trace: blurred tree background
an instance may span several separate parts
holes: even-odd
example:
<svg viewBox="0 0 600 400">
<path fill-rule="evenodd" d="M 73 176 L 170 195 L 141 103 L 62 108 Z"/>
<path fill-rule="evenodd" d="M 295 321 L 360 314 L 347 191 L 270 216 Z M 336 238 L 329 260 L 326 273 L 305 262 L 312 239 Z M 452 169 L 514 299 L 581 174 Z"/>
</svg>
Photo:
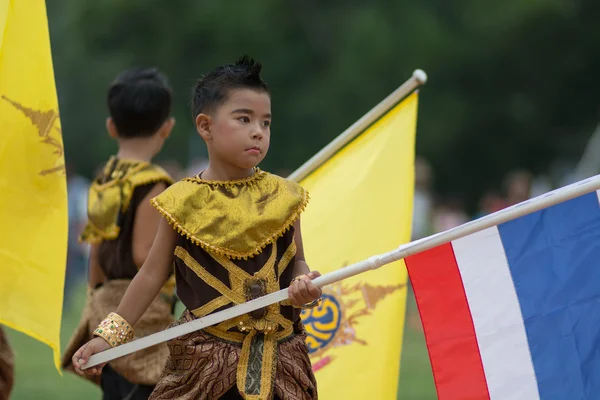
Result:
<svg viewBox="0 0 600 400">
<path fill-rule="evenodd" d="M 272 148 L 262 167 L 268 170 L 295 169 L 406 80 L 417 67 L 426 70 L 430 82 L 423 88 L 420 102 L 417 153 L 430 160 L 435 171 L 435 190 L 442 195 L 458 195 L 472 211 L 480 194 L 489 188 L 500 189 L 502 177 L 513 168 L 527 168 L 535 174 L 549 172 L 554 165 L 577 162 L 597 121 L 600 56 L 600 30 L 595 16 L 600 15 L 600 3 L 590 0 L 508 0 L 501 2 L 426 0 L 417 2 L 372 0 L 367 2 L 353 0 L 321 2 L 312 0 L 283 2 L 271 0 L 247 2 L 231 1 L 143 0 L 118 1 L 63 0 L 48 3 L 51 36 L 67 158 L 81 174 L 90 177 L 97 166 L 116 148 L 104 132 L 106 88 L 119 70 L 136 65 L 155 65 L 167 73 L 175 92 L 176 130 L 159 159 L 174 159 L 186 166 L 195 156 L 205 156 L 205 149 L 195 133 L 188 110 L 190 90 L 196 79 L 209 69 L 247 53 L 264 63 L 264 75 L 272 90 L 274 119 Z"/>
</svg>

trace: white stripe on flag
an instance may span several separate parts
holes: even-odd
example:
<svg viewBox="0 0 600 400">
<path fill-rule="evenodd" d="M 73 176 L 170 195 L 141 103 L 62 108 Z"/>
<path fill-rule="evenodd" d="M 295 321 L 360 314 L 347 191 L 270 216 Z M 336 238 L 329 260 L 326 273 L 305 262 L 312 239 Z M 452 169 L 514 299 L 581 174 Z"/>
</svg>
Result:
<svg viewBox="0 0 600 400">
<path fill-rule="evenodd" d="M 527 400 L 539 399 L 537 383 L 519 303 L 506 257 L 497 227 L 492 227 L 452 242 L 456 259 L 461 275 L 473 321 L 490 396 L 492 400 L 520 399 Z"/>
</svg>

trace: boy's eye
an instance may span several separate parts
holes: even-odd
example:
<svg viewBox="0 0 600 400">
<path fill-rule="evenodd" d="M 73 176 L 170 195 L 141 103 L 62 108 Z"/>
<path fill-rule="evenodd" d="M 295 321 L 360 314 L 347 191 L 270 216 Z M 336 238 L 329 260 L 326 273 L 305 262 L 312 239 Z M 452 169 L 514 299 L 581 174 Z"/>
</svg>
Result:
<svg viewBox="0 0 600 400">
<path fill-rule="evenodd" d="M 239 121 L 245 123 L 249 123 L 250 121 L 250 120 L 247 116 L 243 116 L 238 118 Z"/>
<path fill-rule="evenodd" d="M 271 125 L 271 121 L 264 121 L 263 124 L 264 127 L 270 127 Z"/>
</svg>

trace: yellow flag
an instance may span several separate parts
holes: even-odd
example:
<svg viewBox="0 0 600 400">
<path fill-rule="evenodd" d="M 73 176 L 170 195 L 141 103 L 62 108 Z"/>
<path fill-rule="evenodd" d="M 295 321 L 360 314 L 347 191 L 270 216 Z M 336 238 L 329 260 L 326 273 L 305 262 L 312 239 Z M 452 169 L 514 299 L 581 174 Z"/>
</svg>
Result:
<svg viewBox="0 0 600 400">
<path fill-rule="evenodd" d="M 302 217 L 302 227 L 306 258 L 311 269 L 325 273 L 391 250 L 410 240 L 414 183 L 414 153 L 418 98 L 416 91 L 400 103 L 300 183 L 310 192 L 311 202 Z M 302 318 L 308 333 L 307 343 L 316 375 L 320 399 L 396 399 L 405 311 L 407 275 L 403 262 L 397 262 L 324 288 L 323 301 L 317 308 L 303 311 Z"/>
<path fill-rule="evenodd" d="M 43 0 L 0 0 L 0 222 L 0 323 L 23 332 L 53 348 L 55 366 L 59 369 L 60 347 L 60 330 L 66 257 L 68 221 L 66 183 L 63 146 L 52 62 L 45 4 Z"/>
</svg>

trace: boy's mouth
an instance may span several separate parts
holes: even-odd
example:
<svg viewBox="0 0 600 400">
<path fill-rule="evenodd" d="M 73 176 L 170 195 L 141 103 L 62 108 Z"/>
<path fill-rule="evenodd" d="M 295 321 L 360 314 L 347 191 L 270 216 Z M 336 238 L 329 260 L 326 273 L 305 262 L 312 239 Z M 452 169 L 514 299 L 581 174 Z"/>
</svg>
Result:
<svg viewBox="0 0 600 400">
<path fill-rule="evenodd" d="M 254 147 L 249 147 L 251 148 L 246 149 L 246 151 L 256 153 L 254 152 L 259 153 L 261 152 L 261 151 L 260 147 L 256 146 L 252 146 Z"/>
</svg>

